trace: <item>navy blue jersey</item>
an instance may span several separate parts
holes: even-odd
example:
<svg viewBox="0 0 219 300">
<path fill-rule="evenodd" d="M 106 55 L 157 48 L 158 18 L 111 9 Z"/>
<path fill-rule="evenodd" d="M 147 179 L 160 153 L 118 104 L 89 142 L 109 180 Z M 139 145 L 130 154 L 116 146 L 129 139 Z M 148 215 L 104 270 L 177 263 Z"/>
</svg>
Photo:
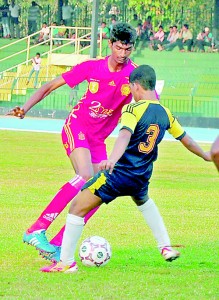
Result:
<svg viewBox="0 0 219 300">
<path fill-rule="evenodd" d="M 84 185 L 82 190 L 88 188 L 92 193 L 101 198 L 103 202 L 108 203 L 115 199 L 116 197 L 128 195 L 132 196 L 139 200 L 144 199 L 148 192 L 148 187 L 153 168 L 153 162 L 157 159 L 158 151 L 158 145 L 163 138 L 166 130 L 175 138 L 179 140 L 183 138 L 186 133 L 178 122 L 168 109 L 161 105 L 159 101 L 140 100 L 142 101 L 124 106 L 122 113 L 121 123 L 122 125 L 121 129 L 127 129 L 132 133 L 130 141 L 124 154 L 115 165 L 115 166 L 111 175 L 108 171 L 102 171 L 97 174 Z"/>
<path fill-rule="evenodd" d="M 140 183 L 150 179 L 153 168 L 153 162 L 157 159 L 158 151 L 158 145 L 163 138 L 166 130 L 175 138 L 179 140 L 185 136 L 185 132 L 176 119 L 167 108 L 161 105 L 159 101 L 140 100 L 139 102 L 125 105 L 122 112 L 121 125 L 121 130 L 125 128 L 131 132 L 132 134 L 128 147 L 123 155 L 116 164 L 113 172 L 123 173 L 125 177 L 130 177 Z"/>
</svg>

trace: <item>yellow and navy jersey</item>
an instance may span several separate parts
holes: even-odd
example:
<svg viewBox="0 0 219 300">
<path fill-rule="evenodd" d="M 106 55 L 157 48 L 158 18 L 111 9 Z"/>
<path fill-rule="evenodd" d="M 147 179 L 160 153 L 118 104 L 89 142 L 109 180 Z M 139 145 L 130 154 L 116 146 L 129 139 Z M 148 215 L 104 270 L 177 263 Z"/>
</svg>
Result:
<svg viewBox="0 0 219 300">
<path fill-rule="evenodd" d="M 116 164 L 114 170 L 119 173 L 122 173 L 126 176 L 131 176 L 133 180 L 142 183 L 149 179 L 151 176 L 153 168 L 153 162 L 157 159 L 158 151 L 158 145 L 162 140 L 166 130 L 176 139 L 180 140 L 184 137 L 186 133 L 177 120 L 171 113 L 169 109 L 161 105 L 159 101 L 155 100 L 140 100 L 139 102 L 126 105 L 123 107 L 121 121 L 121 129 L 128 129 L 132 134 L 129 144 L 125 152 Z"/>
</svg>

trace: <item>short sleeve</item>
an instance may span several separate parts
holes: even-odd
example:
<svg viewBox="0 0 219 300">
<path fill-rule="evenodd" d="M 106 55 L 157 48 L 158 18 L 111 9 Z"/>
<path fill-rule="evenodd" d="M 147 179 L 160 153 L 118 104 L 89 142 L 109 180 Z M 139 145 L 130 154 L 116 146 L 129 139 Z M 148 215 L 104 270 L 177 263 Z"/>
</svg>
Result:
<svg viewBox="0 0 219 300">
<path fill-rule="evenodd" d="M 134 112 L 133 107 L 131 104 L 127 104 L 129 105 L 125 105 L 122 110 L 121 123 L 121 129 L 126 129 L 130 131 L 133 135 L 136 126 L 137 124 L 137 118 Z"/>
<path fill-rule="evenodd" d="M 168 131 L 175 139 L 180 140 L 184 137 L 186 133 L 185 131 L 179 123 L 178 121 L 172 114 L 169 110 L 169 109 L 166 108 L 166 110 L 170 123 L 170 129 L 169 127 Z"/>
<path fill-rule="evenodd" d="M 87 79 L 88 75 L 92 69 L 92 61 L 88 61 L 79 64 L 75 66 L 69 71 L 62 74 L 62 76 L 66 83 L 67 84 L 72 88 L 82 82 Z"/>
</svg>

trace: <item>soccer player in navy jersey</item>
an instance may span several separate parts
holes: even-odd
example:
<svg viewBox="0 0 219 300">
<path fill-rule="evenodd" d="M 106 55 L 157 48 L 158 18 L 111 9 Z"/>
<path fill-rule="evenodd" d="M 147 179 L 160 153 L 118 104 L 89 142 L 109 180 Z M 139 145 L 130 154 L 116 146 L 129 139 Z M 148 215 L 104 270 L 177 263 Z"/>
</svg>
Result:
<svg viewBox="0 0 219 300">
<path fill-rule="evenodd" d="M 100 171 L 84 185 L 80 193 L 73 199 L 67 219 L 62 244 L 60 261 L 40 270 L 44 272 L 63 272 L 68 273 L 77 271 L 78 267 L 75 261 L 74 254 L 77 243 L 82 233 L 84 222 L 84 218 L 88 212 L 104 203 L 108 204 L 117 197 L 130 195 L 142 213 L 145 220 L 150 227 L 157 242 L 161 254 L 166 261 L 171 261 L 179 257 L 180 253 L 171 247 L 170 239 L 162 218 L 155 203 L 148 195 L 148 188 L 153 169 L 153 162 L 157 159 L 158 151 L 158 145 L 162 140 L 166 130 L 175 138 L 180 141 L 188 150 L 207 161 L 211 161 L 211 157 L 210 152 L 204 152 L 199 146 L 184 130 L 170 111 L 157 100 L 155 89 L 156 78 L 155 71 L 149 65 L 143 65 L 133 70 L 129 78 L 130 84 L 130 88 L 136 102 L 125 105 L 122 111 L 121 124 L 121 129 L 109 159 L 101 161 L 99 165 Z"/>
</svg>

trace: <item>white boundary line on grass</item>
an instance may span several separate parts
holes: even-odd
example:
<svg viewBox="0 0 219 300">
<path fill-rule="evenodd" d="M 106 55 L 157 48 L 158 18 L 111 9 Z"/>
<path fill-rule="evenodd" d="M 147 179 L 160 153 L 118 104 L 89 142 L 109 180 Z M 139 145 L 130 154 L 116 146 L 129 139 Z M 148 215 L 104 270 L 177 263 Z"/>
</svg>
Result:
<svg viewBox="0 0 219 300">
<path fill-rule="evenodd" d="M 53 131 L 39 130 L 25 129 L 9 128 L 0 128 L 0 130 L 15 131 L 20 131 L 29 132 L 33 132 L 46 133 L 59 134 L 62 132 L 58 131 Z"/>
</svg>

